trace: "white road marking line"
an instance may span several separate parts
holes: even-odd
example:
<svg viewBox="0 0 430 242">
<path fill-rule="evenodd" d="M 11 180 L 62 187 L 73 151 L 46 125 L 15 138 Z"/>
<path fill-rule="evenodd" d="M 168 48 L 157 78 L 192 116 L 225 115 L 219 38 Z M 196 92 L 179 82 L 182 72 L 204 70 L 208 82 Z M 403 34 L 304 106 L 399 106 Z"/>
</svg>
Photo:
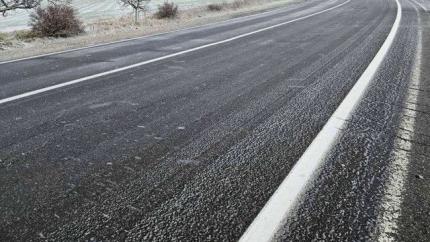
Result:
<svg viewBox="0 0 430 242">
<path fill-rule="evenodd" d="M 414 140 L 414 134 L 416 111 L 419 92 L 420 80 L 422 41 L 422 32 L 419 28 L 418 35 L 418 40 L 416 57 L 412 74 L 410 86 L 414 88 L 409 88 L 405 103 L 407 109 L 403 109 L 404 117 L 401 121 L 397 136 L 404 139 L 397 139 L 394 146 L 400 148 L 395 150 L 392 155 L 393 160 L 388 169 L 389 177 L 385 185 L 384 195 L 381 206 L 382 213 L 378 219 L 378 223 L 376 232 L 377 240 L 381 242 L 396 241 L 396 238 L 392 237 L 398 232 L 398 220 L 401 214 L 401 206 L 405 189 L 404 187 L 408 174 L 408 165 L 410 162 L 410 156 L 408 151 L 412 149 L 412 144 L 409 140 Z M 415 10 L 418 12 L 420 11 L 414 6 Z M 417 26 L 421 26 L 420 21 Z"/>
<path fill-rule="evenodd" d="M 279 12 L 289 7 L 281 7 L 283 8 L 263 12 L 244 16 L 239 17 L 205 24 L 199 25 L 193 27 L 183 28 L 175 30 L 137 37 L 133 38 L 129 38 L 121 40 L 109 42 L 108 43 L 96 44 L 84 47 L 77 48 L 60 51 L 44 54 L 16 59 L 5 61 L 0 61 L 0 65 L 5 64 L 26 60 L 29 60 L 42 57 L 67 53 L 82 50 L 99 47 L 115 44 L 126 42 L 154 37 L 183 31 L 186 31 L 209 26 L 214 25 L 232 22 L 238 22 L 244 19 L 256 17 L 262 15 L 268 15 L 272 13 Z"/>
<path fill-rule="evenodd" d="M 415 0 L 410 0 L 420 6 L 426 13 L 428 11 L 426 7 L 419 2 Z"/>
<path fill-rule="evenodd" d="M 160 57 L 138 63 L 104 72 L 89 76 L 70 81 L 47 87 L 13 96 L 8 98 L 0 99 L 0 104 L 3 104 L 42 93 L 68 86 L 72 85 L 86 81 L 97 78 L 120 72 L 152 63 L 174 57 L 206 48 L 218 45 L 229 42 L 249 36 L 255 34 L 272 29 L 295 22 L 312 17 L 337 8 L 342 6 L 346 4 L 352 0 L 349 0 L 337 5 L 321 11 L 278 24 L 263 28 L 220 41 L 208 44 L 182 51 Z"/>
<path fill-rule="evenodd" d="M 276 234 L 281 227 L 284 220 L 294 208 L 299 200 L 301 195 L 305 192 L 306 185 L 311 181 L 317 169 L 321 166 L 327 155 L 335 143 L 342 129 L 360 101 L 370 83 L 389 50 L 393 42 L 398 31 L 401 19 L 402 11 L 399 0 L 396 0 L 397 8 L 397 15 L 389 34 L 381 47 L 369 65 L 345 98 L 313 141 L 272 196 L 239 240 L 242 242 L 254 241 L 259 242 L 269 241 L 273 240 Z"/>
</svg>

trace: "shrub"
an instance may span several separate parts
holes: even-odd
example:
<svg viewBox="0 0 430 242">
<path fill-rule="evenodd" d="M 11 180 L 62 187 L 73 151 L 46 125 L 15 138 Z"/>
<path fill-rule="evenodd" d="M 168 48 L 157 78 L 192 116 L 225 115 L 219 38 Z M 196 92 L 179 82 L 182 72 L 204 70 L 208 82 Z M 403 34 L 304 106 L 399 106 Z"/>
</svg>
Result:
<svg viewBox="0 0 430 242">
<path fill-rule="evenodd" d="M 165 3 L 161 5 L 159 5 L 158 10 L 156 13 L 156 17 L 160 19 L 165 18 L 174 18 L 177 16 L 178 12 L 178 6 L 172 2 L 171 3 L 167 2 L 163 2 Z"/>
<path fill-rule="evenodd" d="M 59 4 L 57 5 L 50 5 L 45 8 L 38 7 L 35 12 L 30 15 L 30 25 L 32 28 L 33 33 L 41 37 L 67 37 L 80 34 L 80 33 L 85 32 L 81 21 L 77 18 L 75 10 L 70 6 L 63 4 Z"/>
<path fill-rule="evenodd" d="M 209 4 L 208 6 L 207 4 L 207 9 L 210 11 L 221 11 L 223 9 L 223 5 L 221 4 Z"/>
</svg>

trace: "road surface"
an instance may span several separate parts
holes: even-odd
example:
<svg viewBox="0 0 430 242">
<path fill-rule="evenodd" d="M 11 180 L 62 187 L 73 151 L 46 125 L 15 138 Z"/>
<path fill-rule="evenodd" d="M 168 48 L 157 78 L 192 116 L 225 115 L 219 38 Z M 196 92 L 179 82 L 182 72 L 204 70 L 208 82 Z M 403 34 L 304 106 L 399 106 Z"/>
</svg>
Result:
<svg viewBox="0 0 430 242">
<path fill-rule="evenodd" d="M 430 78 L 430 19 L 425 9 L 430 3 L 423 1 L 403 0 L 309 0 L 292 4 L 287 7 L 205 26 L 128 41 L 0 64 L 0 240 L 96 241 L 123 240 L 235 241 L 241 237 L 369 65 L 392 30 L 400 5 L 402 14 L 395 38 L 366 91 L 326 158 L 301 195 L 294 212 L 287 215 L 273 239 L 283 241 L 332 240 L 342 241 L 377 240 L 429 241 L 430 207 L 430 147 Z"/>
</svg>

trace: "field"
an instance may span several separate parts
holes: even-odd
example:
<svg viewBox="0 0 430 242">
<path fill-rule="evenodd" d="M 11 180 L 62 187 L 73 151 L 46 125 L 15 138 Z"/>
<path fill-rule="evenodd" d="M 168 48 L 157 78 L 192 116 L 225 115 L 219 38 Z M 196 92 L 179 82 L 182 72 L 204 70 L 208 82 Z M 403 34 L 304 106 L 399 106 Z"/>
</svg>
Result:
<svg viewBox="0 0 430 242">
<path fill-rule="evenodd" d="M 131 13 L 131 9 L 120 5 L 118 0 L 74 0 L 73 5 L 78 11 L 81 18 L 85 21 L 90 21 L 102 18 L 125 15 Z M 0 32 L 5 32 L 29 28 L 28 27 L 29 15 L 32 12 L 28 10 L 18 10 L 20 11 L 11 12 L 5 17 L 0 16 Z M 203 5 L 214 2 L 220 2 L 223 0 L 173 0 L 181 8 L 189 8 L 194 6 Z M 161 4 L 165 0 L 154 0 L 150 2 L 149 7 L 150 11 L 156 9 L 157 5 Z"/>
</svg>

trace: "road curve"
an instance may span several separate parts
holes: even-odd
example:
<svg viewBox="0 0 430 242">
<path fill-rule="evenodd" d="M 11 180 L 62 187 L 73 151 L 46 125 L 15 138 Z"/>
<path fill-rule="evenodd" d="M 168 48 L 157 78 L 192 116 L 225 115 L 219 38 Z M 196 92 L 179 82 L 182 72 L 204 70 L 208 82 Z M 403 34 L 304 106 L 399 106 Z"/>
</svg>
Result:
<svg viewBox="0 0 430 242">
<path fill-rule="evenodd" d="M 389 51 L 384 62 L 373 79 L 372 84 L 343 130 L 340 138 L 306 192 L 293 214 L 289 216 L 275 240 L 284 241 L 305 241 L 314 240 L 343 241 L 426 241 L 430 239 L 428 227 L 430 210 L 428 195 L 430 190 L 425 184 L 428 177 L 430 150 L 428 149 L 430 129 L 421 122 L 430 118 L 428 94 L 427 66 L 429 27 L 423 23 L 428 22 L 428 15 L 417 7 L 413 1 L 400 1 L 403 12 L 400 25 L 400 31 Z"/>
<path fill-rule="evenodd" d="M 0 104 L 0 240 L 94 240 L 140 240 L 235 241 L 241 236 L 372 60 L 386 38 L 396 17 L 396 5 L 394 0 L 311 0 L 293 4 L 290 7 L 196 28 L 92 48 L 0 64 L 0 99 L 52 86 L 227 39 L 296 19 L 300 20 L 222 43 L 107 75 L 92 78 L 87 81 Z M 426 15 L 414 8 L 411 2 L 401 0 L 405 11 L 400 35 L 366 96 L 348 130 L 325 167 L 315 189 L 311 188 L 303 203 L 279 233 L 278 240 L 377 238 L 380 234 L 369 228 L 378 227 L 378 214 L 386 175 L 378 176 L 376 186 L 366 171 L 374 168 L 355 161 L 361 157 L 355 151 L 371 152 L 376 172 L 384 172 L 390 164 L 377 156 L 381 150 L 387 154 L 393 151 L 394 142 L 382 142 L 395 135 L 403 110 L 383 103 L 401 103 L 407 94 L 415 58 L 419 19 Z M 335 166 L 347 165 L 350 172 L 343 176 Z M 371 120 L 382 120 L 378 133 Z M 409 209 L 414 212 L 414 204 L 405 202 Z M 369 204 L 369 210 L 364 211 L 360 204 Z M 362 216 L 346 216 L 355 212 Z M 337 160 L 349 161 L 346 165 Z M 375 143 L 385 143 L 380 148 Z"/>
</svg>

